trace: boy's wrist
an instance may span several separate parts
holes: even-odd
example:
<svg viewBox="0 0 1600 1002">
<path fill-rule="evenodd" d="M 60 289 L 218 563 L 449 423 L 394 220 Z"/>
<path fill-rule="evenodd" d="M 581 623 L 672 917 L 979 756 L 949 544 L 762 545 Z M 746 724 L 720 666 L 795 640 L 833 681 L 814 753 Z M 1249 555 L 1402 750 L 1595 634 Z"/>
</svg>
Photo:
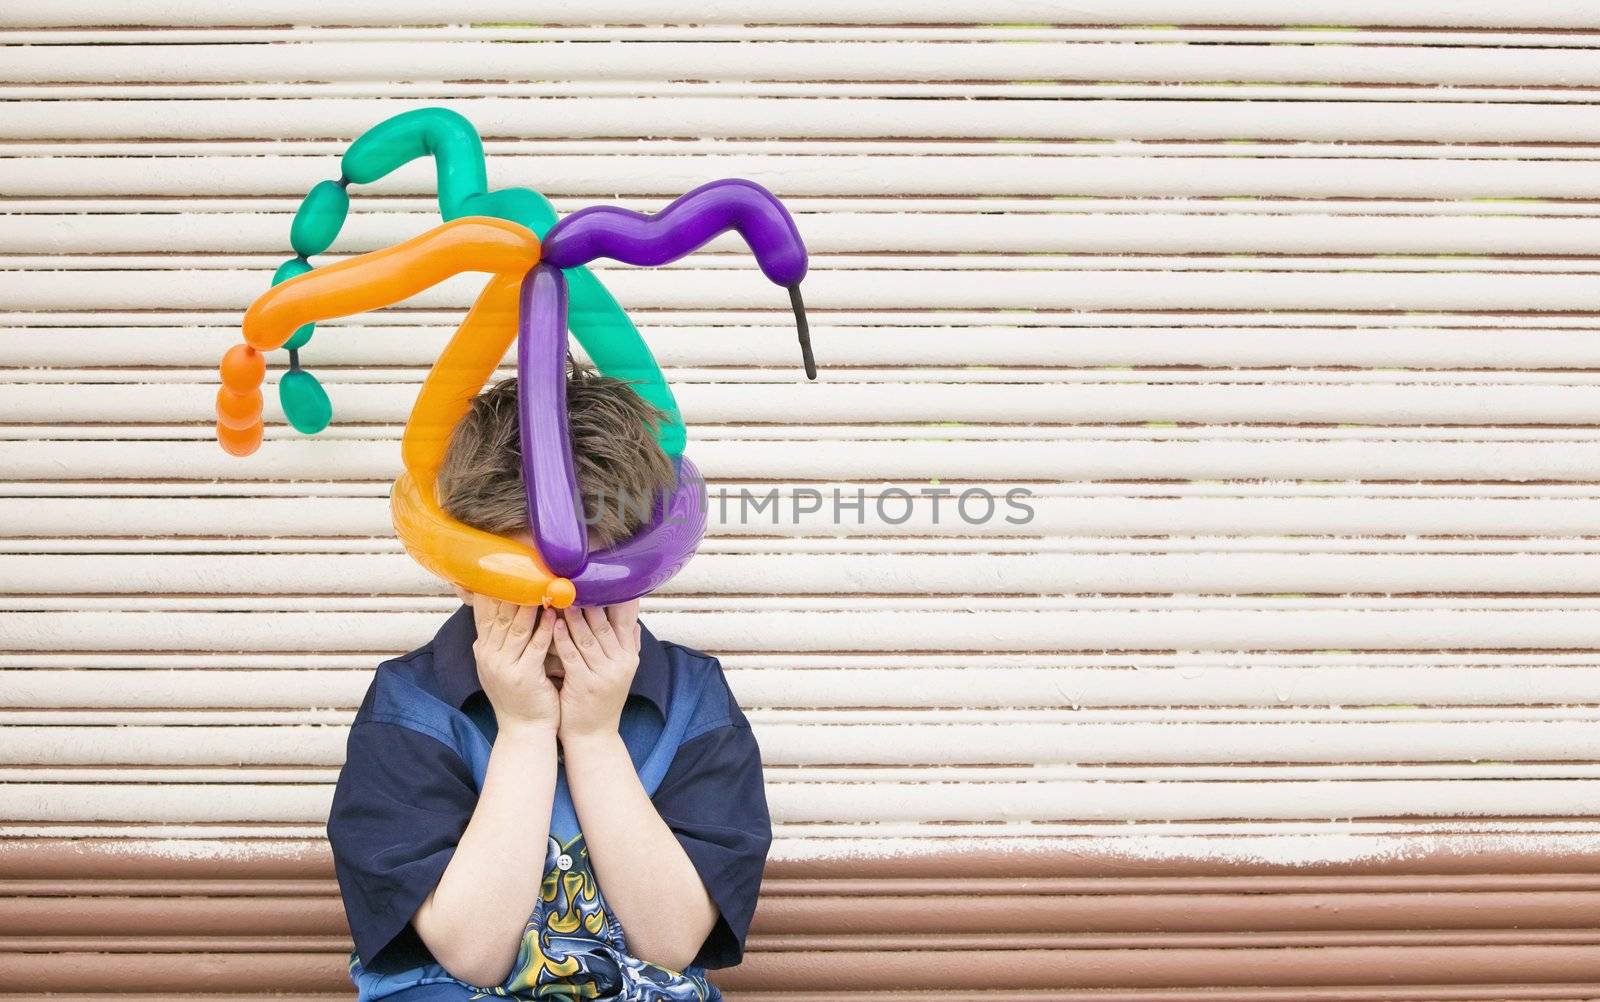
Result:
<svg viewBox="0 0 1600 1002">
<path fill-rule="evenodd" d="M 556 721 L 518 718 L 508 718 L 500 724 L 495 743 L 497 747 L 503 740 L 515 743 L 540 744 L 554 742 L 558 732 L 558 726 Z"/>
<path fill-rule="evenodd" d="M 576 732 L 564 731 L 559 734 L 560 743 L 564 756 L 569 759 L 576 757 L 590 757 L 620 749 L 626 755 L 626 748 L 618 731 Z"/>
</svg>

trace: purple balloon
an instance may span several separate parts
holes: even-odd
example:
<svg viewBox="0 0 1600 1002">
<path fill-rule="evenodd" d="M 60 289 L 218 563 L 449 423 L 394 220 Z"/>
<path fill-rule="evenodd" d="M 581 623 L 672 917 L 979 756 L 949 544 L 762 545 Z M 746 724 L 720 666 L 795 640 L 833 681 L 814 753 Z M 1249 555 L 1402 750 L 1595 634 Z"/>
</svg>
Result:
<svg viewBox="0 0 1600 1002">
<path fill-rule="evenodd" d="M 582 606 L 612 605 L 632 600 L 655 590 L 672 578 L 693 556 L 705 531 L 707 508 L 703 478 L 689 459 L 680 456 L 678 460 L 678 478 L 674 492 L 655 506 L 653 519 L 629 540 L 591 555 L 586 568 L 572 579 L 576 589 L 576 604 Z"/>
<path fill-rule="evenodd" d="M 707 518 L 703 479 L 688 458 L 678 457 L 676 486 L 668 497 L 655 499 L 650 521 L 628 541 L 590 554 L 575 470 L 566 408 L 567 298 L 565 281 L 558 268 L 542 263 L 530 272 L 521 285 L 518 336 L 519 427 L 530 528 L 542 559 L 553 573 L 573 580 L 577 604 L 587 606 L 611 605 L 632 600 L 661 587 L 691 559 L 703 535 Z M 622 499 L 605 499 L 605 503 L 622 503 Z"/>
<path fill-rule="evenodd" d="M 737 230 L 750 247 L 766 277 L 789 290 L 807 378 L 816 379 L 817 372 L 799 285 L 807 271 L 807 253 L 792 217 L 782 203 L 764 187 L 745 179 L 722 179 L 701 186 L 680 197 L 653 216 L 608 206 L 590 206 L 560 220 L 547 233 L 541 245 L 541 261 L 562 268 L 580 267 L 602 256 L 639 266 L 660 266 L 689 254 L 727 230 Z"/>
<path fill-rule="evenodd" d="M 518 339 L 518 392 L 521 459 L 530 529 L 544 562 L 555 575 L 573 579 L 585 569 L 589 558 L 586 527 L 583 520 L 570 438 L 566 399 L 567 315 L 567 286 L 559 269 L 542 263 L 530 271 L 521 284 Z"/>
<path fill-rule="evenodd" d="M 797 320 L 807 375 L 816 378 L 799 284 L 807 272 L 806 251 L 790 214 L 771 192 L 749 180 L 731 179 L 711 182 L 685 194 L 654 216 L 603 206 L 586 208 L 557 222 L 541 243 L 541 263 L 531 271 L 521 286 L 518 348 L 519 424 L 530 527 L 542 559 L 553 573 L 572 580 L 578 605 L 589 606 L 618 604 L 651 592 L 673 577 L 692 557 L 704 533 L 707 515 L 703 479 L 687 457 L 678 457 L 677 482 L 671 494 L 654 504 L 650 522 L 631 538 L 606 550 L 590 553 L 572 453 L 566 406 L 567 290 L 560 269 L 578 267 L 604 256 L 632 265 L 659 266 L 685 256 L 731 228 L 742 234 L 769 280 L 788 288 Z"/>
<path fill-rule="evenodd" d="M 561 268 L 578 267 L 604 256 L 632 265 L 657 266 L 682 258 L 729 229 L 737 230 L 749 245 L 765 275 L 778 286 L 797 286 L 808 271 L 806 252 L 793 219 L 781 202 L 764 187 L 744 179 L 725 179 L 707 183 L 687 193 L 653 216 L 609 206 L 592 206 L 559 220 L 547 233 L 541 245 L 541 260 Z"/>
</svg>

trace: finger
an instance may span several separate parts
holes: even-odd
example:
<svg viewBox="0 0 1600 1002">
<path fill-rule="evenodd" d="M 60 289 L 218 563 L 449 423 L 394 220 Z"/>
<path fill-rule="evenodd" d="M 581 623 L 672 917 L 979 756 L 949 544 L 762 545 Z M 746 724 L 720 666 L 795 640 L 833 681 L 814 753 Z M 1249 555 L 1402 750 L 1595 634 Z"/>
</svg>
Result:
<svg viewBox="0 0 1600 1002">
<path fill-rule="evenodd" d="M 492 604 L 488 631 L 489 641 L 494 648 L 504 648 L 507 644 L 507 635 L 517 607 L 512 603 L 495 599 L 491 599 Z"/>
<path fill-rule="evenodd" d="M 563 610 L 563 621 L 566 626 L 568 636 L 577 648 L 586 665 L 592 669 L 598 669 L 604 666 L 605 657 L 581 609 L 569 607 Z"/>
<path fill-rule="evenodd" d="M 619 639 L 616 635 L 603 607 L 587 607 L 582 610 L 584 619 L 603 657 L 609 660 L 619 659 L 624 653 Z"/>
<path fill-rule="evenodd" d="M 504 641 L 504 625 L 500 622 L 499 612 L 500 602 L 489 595 L 476 594 L 473 601 L 476 632 L 478 643 L 483 648 L 492 650 L 500 648 Z"/>
<path fill-rule="evenodd" d="M 564 668 L 567 671 L 569 682 L 574 676 L 587 679 L 592 673 L 572 639 L 569 626 L 565 618 L 558 618 L 554 627 L 552 644 Z"/>
<path fill-rule="evenodd" d="M 492 649 L 498 649 L 503 639 L 503 633 L 498 614 L 498 601 L 492 598 L 484 597 L 483 601 L 482 624 L 479 630 L 479 636 L 483 644 Z"/>
<path fill-rule="evenodd" d="M 496 623 L 503 629 L 508 628 L 519 606 L 514 603 L 505 600 L 495 599 L 493 615 Z"/>
<path fill-rule="evenodd" d="M 541 674 L 544 659 L 551 646 L 553 635 L 553 628 L 556 618 L 552 610 L 538 610 L 536 624 L 522 653 L 520 660 L 523 665 L 540 668 Z"/>
<path fill-rule="evenodd" d="M 639 600 L 635 599 L 628 602 L 608 607 L 607 612 L 611 620 L 615 635 L 620 638 L 631 638 L 637 635 L 635 628 L 637 624 L 639 607 Z"/>
<path fill-rule="evenodd" d="M 468 593 L 470 597 L 468 601 L 472 609 L 475 629 L 477 635 L 480 639 L 485 638 L 492 618 L 491 600 L 486 596 L 473 593 Z"/>
<path fill-rule="evenodd" d="M 506 647 L 519 655 L 526 646 L 533 631 L 534 623 L 538 610 L 537 606 L 515 606 L 506 636 Z"/>
</svg>

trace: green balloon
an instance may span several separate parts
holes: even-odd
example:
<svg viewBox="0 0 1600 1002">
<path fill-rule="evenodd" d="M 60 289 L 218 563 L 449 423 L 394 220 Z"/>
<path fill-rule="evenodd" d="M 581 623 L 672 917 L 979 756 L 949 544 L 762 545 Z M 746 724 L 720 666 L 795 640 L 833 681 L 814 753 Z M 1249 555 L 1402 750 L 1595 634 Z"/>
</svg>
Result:
<svg viewBox="0 0 1600 1002">
<path fill-rule="evenodd" d="M 275 286 L 289 279 L 308 272 L 312 270 L 312 266 L 303 259 L 295 258 L 286 261 L 278 268 L 273 277 L 271 285 Z M 297 349 L 309 341 L 315 329 L 315 323 L 308 323 L 299 328 L 281 347 L 285 349 Z"/>
<path fill-rule="evenodd" d="M 516 222 L 531 230 L 542 239 L 545 232 L 555 224 L 557 217 L 554 209 L 543 195 L 526 188 L 509 188 L 475 195 L 459 200 L 455 215 L 445 215 L 446 220 L 466 216 L 491 216 Z"/>
<path fill-rule="evenodd" d="M 361 135 L 346 152 L 341 162 L 342 173 L 349 181 L 366 184 L 378 180 L 411 160 L 430 155 L 435 159 L 439 203 L 446 219 L 458 217 L 460 200 L 487 191 L 486 167 L 481 140 L 474 126 L 463 116 L 447 108 L 433 107 L 405 112 L 385 120 Z"/>
<path fill-rule="evenodd" d="M 352 144 L 341 161 L 342 174 L 350 182 L 370 184 L 410 161 L 427 155 L 434 158 L 441 215 L 446 221 L 476 214 L 507 219 L 531 229 L 541 240 L 558 219 L 546 197 L 525 187 L 488 191 L 482 140 L 468 119 L 449 108 L 434 107 L 404 112 L 372 127 Z M 569 328 L 603 374 L 631 382 L 632 388 L 666 415 L 657 431 L 658 442 L 669 457 L 677 457 L 683 450 L 687 434 L 675 398 L 646 342 L 618 302 L 586 267 L 565 270 L 569 293 Z"/>
<path fill-rule="evenodd" d="M 686 445 L 685 426 L 676 401 L 656 361 L 624 310 L 588 268 L 563 269 L 568 286 L 569 309 L 568 324 L 573 334 L 603 374 L 629 383 L 633 390 L 663 413 L 664 417 L 656 430 L 656 437 L 663 451 L 670 457 L 680 456 Z"/>
<path fill-rule="evenodd" d="M 313 187 L 304 200 L 296 214 L 291 227 L 290 244 L 301 258 L 322 253 L 330 247 L 342 227 L 349 209 L 349 198 L 346 189 L 337 182 L 325 180 Z"/>
<path fill-rule="evenodd" d="M 293 369 L 284 373 L 278 384 L 279 399 L 287 419 L 299 431 L 306 434 L 315 434 L 326 428 L 331 421 L 332 409 L 329 397 L 319 382 L 311 373 L 301 369 Z"/>
<path fill-rule="evenodd" d="M 292 258 L 283 262 L 275 272 L 271 284 L 273 286 L 313 270 L 311 265 L 307 261 L 297 258 Z"/>
</svg>

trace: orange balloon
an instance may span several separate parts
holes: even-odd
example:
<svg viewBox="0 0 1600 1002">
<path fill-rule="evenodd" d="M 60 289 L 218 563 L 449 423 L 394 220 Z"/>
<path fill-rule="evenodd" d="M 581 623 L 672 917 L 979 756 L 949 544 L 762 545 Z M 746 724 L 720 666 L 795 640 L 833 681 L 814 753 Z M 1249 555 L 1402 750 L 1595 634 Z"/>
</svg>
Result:
<svg viewBox="0 0 1600 1002">
<path fill-rule="evenodd" d="M 402 436 L 402 459 L 408 470 L 438 469 L 456 425 L 467 413 L 474 399 L 492 376 L 517 338 L 519 306 L 518 297 L 523 276 L 495 276 L 483 291 L 426 376 Z"/>
<path fill-rule="evenodd" d="M 217 438 L 224 450 L 235 456 L 246 456 L 255 452 L 261 443 L 263 431 L 263 423 L 259 421 L 243 429 L 230 428 L 219 422 L 216 427 Z"/>
<path fill-rule="evenodd" d="M 254 301 L 244 316 L 243 331 L 246 343 L 261 351 L 278 348 L 303 324 L 364 312 L 392 305 L 465 271 L 522 276 L 539 262 L 540 242 L 531 230 L 509 221 L 490 217 L 464 217 L 444 224 L 400 244 L 305 273 L 270 288 Z"/>
<path fill-rule="evenodd" d="M 426 570 L 475 592 L 522 605 L 570 606 L 576 590 L 567 579 L 553 577 L 533 550 L 511 540 L 461 524 L 438 508 L 431 491 L 425 491 L 409 470 L 395 482 L 391 495 L 392 523 L 410 555 Z"/>
<path fill-rule="evenodd" d="M 219 424 L 232 429 L 244 429 L 261 422 L 263 407 L 263 396 L 259 389 L 252 390 L 247 393 L 238 393 L 226 386 L 218 390 L 216 401 L 216 410 Z"/>
<path fill-rule="evenodd" d="M 391 517 L 397 533 L 411 556 L 426 569 L 469 590 L 522 605 L 570 606 L 577 594 L 569 579 L 553 575 L 533 547 L 468 526 L 445 513 L 437 501 L 436 481 L 451 432 L 500 363 L 517 334 L 518 297 L 522 275 L 496 275 L 487 286 L 425 379 L 403 435 L 402 454 L 406 469 L 391 492 Z"/>
<path fill-rule="evenodd" d="M 265 376 L 265 360 L 262 354 L 247 344 L 239 344 L 230 348 L 225 355 L 220 366 L 221 379 L 224 386 L 236 393 L 245 394 L 260 386 Z"/>
<path fill-rule="evenodd" d="M 405 429 L 402 449 L 405 471 L 391 491 L 391 516 L 397 533 L 411 556 L 428 571 L 470 590 L 517 604 L 567 607 L 576 599 L 576 589 L 571 580 L 553 575 L 533 547 L 467 526 L 444 512 L 437 501 L 436 479 L 452 430 L 499 365 L 517 335 L 520 283 L 539 261 L 538 237 L 517 223 L 489 217 L 468 217 L 450 221 L 409 241 L 294 277 L 262 293 L 246 312 L 243 327 L 246 344 L 229 351 L 264 351 L 279 347 L 304 324 L 390 306 L 461 272 L 476 271 L 494 275 L 425 379 Z M 222 447 L 237 455 L 249 454 L 260 443 L 260 422 L 245 430 L 217 426 Z"/>
</svg>

